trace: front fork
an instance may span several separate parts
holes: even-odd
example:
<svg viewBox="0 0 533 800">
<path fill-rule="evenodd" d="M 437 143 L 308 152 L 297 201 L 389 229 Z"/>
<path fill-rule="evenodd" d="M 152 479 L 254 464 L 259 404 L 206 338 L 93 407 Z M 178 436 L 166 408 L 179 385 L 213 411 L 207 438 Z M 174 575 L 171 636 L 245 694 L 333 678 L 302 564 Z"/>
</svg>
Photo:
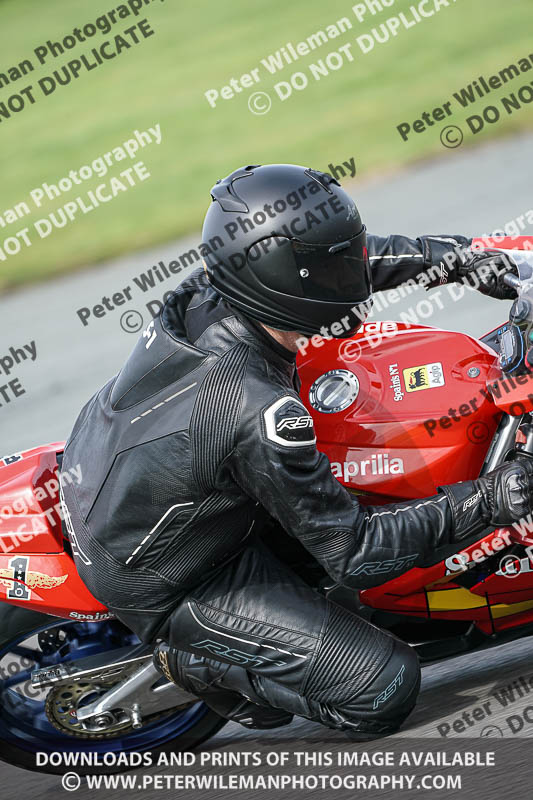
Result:
<svg viewBox="0 0 533 800">
<path fill-rule="evenodd" d="M 533 458 L 533 429 L 532 416 L 529 412 L 518 416 L 503 415 L 484 462 L 480 475 L 484 475 L 503 463 L 511 453 Z M 517 530 L 513 527 L 501 528 L 507 530 L 517 545 L 526 546 L 526 552 L 529 559 L 533 562 L 533 551 L 531 547 L 533 539 L 521 532 L 517 535 Z M 518 431 L 526 438 L 524 442 L 515 442 Z"/>
<path fill-rule="evenodd" d="M 514 416 L 504 413 L 501 419 L 481 470 L 480 475 L 484 475 L 494 469 L 502 463 L 510 452 L 516 449 L 516 434 L 524 418 L 529 415 Z M 531 450 L 530 451 L 533 455 L 533 441 L 530 441 Z"/>
</svg>

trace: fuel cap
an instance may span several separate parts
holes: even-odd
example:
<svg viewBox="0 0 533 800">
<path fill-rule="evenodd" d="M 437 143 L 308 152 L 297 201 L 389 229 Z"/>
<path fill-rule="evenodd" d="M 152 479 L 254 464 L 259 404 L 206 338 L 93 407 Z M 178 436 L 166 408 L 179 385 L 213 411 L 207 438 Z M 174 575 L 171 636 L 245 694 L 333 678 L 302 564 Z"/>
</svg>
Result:
<svg viewBox="0 0 533 800">
<path fill-rule="evenodd" d="M 345 410 L 355 401 L 359 393 L 359 381 L 355 374 L 345 369 L 334 369 L 323 374 L 315 380 L 309 391 L 309 400 L 312 407 L 322 413 L 335 413 Z"/>
</svg>

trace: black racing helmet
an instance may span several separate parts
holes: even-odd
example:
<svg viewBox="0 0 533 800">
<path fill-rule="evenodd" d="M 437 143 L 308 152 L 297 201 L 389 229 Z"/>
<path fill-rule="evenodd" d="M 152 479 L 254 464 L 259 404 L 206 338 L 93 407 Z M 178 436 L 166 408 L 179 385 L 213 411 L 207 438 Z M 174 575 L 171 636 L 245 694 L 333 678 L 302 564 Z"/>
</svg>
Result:
<svg viewBox="0 0 533 800">
<path fill-rule="evenodd" d="M 276 164 L 241 167 L 216 184 L 211 191 L 212 203 L 206 215 L 202 233 L 202 253 L 209 281 L 219 294 L 248 316 L 279 330 L 300 332 L 308 336 L 318 333 L 326 327 L 331 334 L 340 338 L 350 336 L 364 321 L 371 308 L 372 283 L 366 244 L 366 231 L 353 200 L 330 174 L 295 165 Z M 336 334 L 329 328 L 336 322 L 341 324 L 333 327 Z"/>
</svg>

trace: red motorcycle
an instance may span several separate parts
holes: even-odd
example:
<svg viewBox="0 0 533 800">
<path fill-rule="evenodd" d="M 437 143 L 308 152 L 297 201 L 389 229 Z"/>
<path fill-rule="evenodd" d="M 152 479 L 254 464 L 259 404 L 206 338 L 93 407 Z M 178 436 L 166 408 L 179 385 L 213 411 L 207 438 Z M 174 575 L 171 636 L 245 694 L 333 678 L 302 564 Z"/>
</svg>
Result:
<svg viewBox="0 0 533 800">
<path fill-rule="evenodd" d="M 61 517 L 60 490 L 65 481 L 82 480 L 74 471 L 60 472 L 63 443 L 55 443 L 0 458 L 0 758 L 16 766 L 53 772 L 65 770 L 46 758 L 36 762 L 36 753 L 177 751 L 196 746 L 217 732 L 225 722 L 194 696 L 179 691 L 154 669 L 150 650 L 89 593 L 76 572 L 72 551 Z M 382 504 L 432 495 L 438 485 L 475 478 L 520 451 L 533 454 L 533 259 L 525 236 L 498 242 L 498 247 L 511 253 L 519 265 L 519 278 L 510 274 L 504 279 L 519 291 L 508 321 L 481 339 L 411 323 L 366 323 L 351 340 L 328 340 L 299 359 L 302 397 L 314 419 L 319 449 L 327 454 L 335 477 L 364 504 Z M 533 519 L 510 528 L 490 531 L 476 543 L 443 547 L 427 566 L 409 568 L 409 558 L 362 564 L 361 572 L 383 576 L 381 585 L 357 592 L 335 585 L 295 542 L 293 553 L 287 550 L 287 539 L 277 532 L 284 559 L 320 591 L 413 644 L 423 664 L 533 633 Z M 268 542 L 275 547 L 276 530 L 268 531 Z"/>
</svg>

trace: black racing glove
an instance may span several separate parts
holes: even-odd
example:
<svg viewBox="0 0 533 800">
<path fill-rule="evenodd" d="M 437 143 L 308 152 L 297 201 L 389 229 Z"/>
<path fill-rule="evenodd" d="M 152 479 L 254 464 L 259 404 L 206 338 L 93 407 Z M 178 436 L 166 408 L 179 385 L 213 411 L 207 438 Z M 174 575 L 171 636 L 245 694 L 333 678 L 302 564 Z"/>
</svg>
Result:
<svg viewBox="0 0 533 800">
<path fill-rule="evenodd" d="M 461 280 L 477 289 L 484 294 L 499 299 L 515 299 L 517 295 L 516 291 L 503 282 L 504 275 L 510 272 L 518 276 L 518 270 L 516 264 L 508 254 L 495 250 L 487 250 L 482 252 L 470 251 L 460 251 L 457 255 L 457 276 L 456 280 Z"/>
<path fill-rule="evenodd" d="M 496 250 L 477 251 L 464 246 L 450 248 L 447 252 L 438 253 L 440 261 L 439 275 L 432 280 L 425 288 L 429 289 L 447 283 L 462 282 L 477 289 L 484 294 L 499 299 L 515 299 L 517 295 L 515 289 L 507 286 L 503 281 L 504 275 L 510 272 L 518 276 L 518 269 L 512 258 L 506 253 Z M 436 249 L 432 241 L 432 251 Z"/>
<path fill-rule="evenodd" d="M 521 457 L 498 467 L 494 470 L 475 480 L 439 487 L 439 491 L 446 493 L 452 510 L 455 526 L 452 541 L 458 541 L 464 539 L 478 532 L 480 519 L 495 526 L 509 525 L 526 517 L 533 512 L 533 458 Z"/>
</svg>

